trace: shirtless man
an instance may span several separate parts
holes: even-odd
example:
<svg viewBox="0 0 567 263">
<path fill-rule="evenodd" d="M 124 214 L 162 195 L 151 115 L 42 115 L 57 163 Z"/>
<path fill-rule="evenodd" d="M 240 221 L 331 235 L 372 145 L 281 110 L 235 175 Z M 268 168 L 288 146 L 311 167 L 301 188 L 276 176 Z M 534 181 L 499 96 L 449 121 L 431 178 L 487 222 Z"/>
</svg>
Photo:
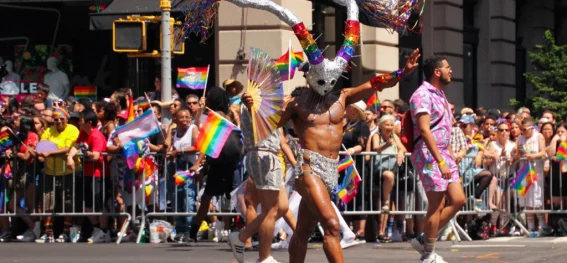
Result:
<svg viewBox="0 0 567 263">
<path fill-rule="evenodd" d="M 303 197 L 299 208 L 297 226 L 289 247 L 290 262 L 304 262 L 306 256 L 308 239 L 318 222 L 321 222 L 324 232 L 324 251 L 329 262 L 345 262 L 339 240 L 340 229 L 338 216 L 332 206 L 330 194 L 338 182 L 339 175 L 337 171 L 343 131 L 342 123 L 345 113 L 345 106 L 370 97 L 375 92 L 394 86 L 402 77 L 407 76 L 418 66 L 417 61 L 420 56 L 417 48 L 408 59 L 404 68 L 392 73 L 374 77 L 369 81 L 357 87 L 333 91 L 321 96 L 311 88 L 303 90 L 301 95 L 290 100 L 285 106 L 278 126 L 281 127 L 291 120 L 303 148 L 296 171 L 296 191 Z M 253 97 L 246 93 L 242 97 L 243 103 L 250 108 L 253 102 Z"/>
</svg>

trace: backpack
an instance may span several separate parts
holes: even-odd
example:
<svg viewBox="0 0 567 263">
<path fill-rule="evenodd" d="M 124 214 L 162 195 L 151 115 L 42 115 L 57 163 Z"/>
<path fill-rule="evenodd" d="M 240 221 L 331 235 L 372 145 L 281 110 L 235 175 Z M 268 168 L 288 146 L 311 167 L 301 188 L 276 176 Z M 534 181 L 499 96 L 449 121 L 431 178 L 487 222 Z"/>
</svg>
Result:
<svg viewBox="0 0 567 263">
<path fill-rule="evenodd" d="M 413 120 L 412 119 L 410 109 L 403 114 L 401 124 L 401 135 L 400 139 L 405 148 L 409 153 L 413 153 L 416 143 L 421 139 L 421 135 L 418 135 L 416 139 L 414 140 Z M 440 118 L 430 126 L 430 130 L 434 128 L 441 122 L 442 118 Z"/>
</svg>

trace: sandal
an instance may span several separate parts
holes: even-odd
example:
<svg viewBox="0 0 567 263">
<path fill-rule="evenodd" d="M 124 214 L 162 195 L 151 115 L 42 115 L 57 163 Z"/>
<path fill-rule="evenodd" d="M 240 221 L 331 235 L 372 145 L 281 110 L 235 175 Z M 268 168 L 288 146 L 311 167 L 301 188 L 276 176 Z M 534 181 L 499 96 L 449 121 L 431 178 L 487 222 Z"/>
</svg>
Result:
<svg viewBox="0 0 567 263">
<path fill-rule="evenodd" d="M 377 238 L 381 243 L 392 243 L 392 242 L 389 238 L 389 237 L 382 235 L 378 235 Z"/>
</svg>

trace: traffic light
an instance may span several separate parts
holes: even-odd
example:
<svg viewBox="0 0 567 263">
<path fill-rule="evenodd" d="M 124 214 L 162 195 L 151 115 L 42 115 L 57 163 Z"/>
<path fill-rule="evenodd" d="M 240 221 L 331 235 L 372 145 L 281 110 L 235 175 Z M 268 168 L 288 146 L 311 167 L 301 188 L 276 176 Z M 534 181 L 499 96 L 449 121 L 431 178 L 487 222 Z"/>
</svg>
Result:
<svg viewBox="0 0 567 263">
<path fill-rule="evenodd" d="M 136 57 L 144 57 L 148 56 L 152 57 L 159 56 L 162 46 L 161 17 L 151 16 L 129 16 L 125 19 L 121 18 L 113 22 L 113 49 L 115 52 L 128 53 L 129 56 Z M 170 31 L 166 34 L 170 34 L 171 50 L 172 54 L 184 54 L 185 48 L 184 41 L 185 43 L 184 35 L 182 31 L 182 23 L 170 18 Z M 176 41 L 180 37 L 184 39 Z"/>
<path fill-rule="evenodd" d="M 171 47 L 171 52 L 174 54 L 184 54 L 185 48 L 185 35 L 183 31 L 182 33 L 183 28 L 181 23 L 179 22 L 173 23 L 173 19 L 171 24 L 170 22 L 170 32 L 172 32 L 170 39 Z M 160 30 L 160 51 L 162 47 L 161 39 L 162 33 Z"/>
<path fill-rule="evenodd" d="M 113 22 L 113 50 L 116 52 L 142 52 L 146 51 L 147 46 L 146 23 L 145 21 L 127 20 L 117 20 Z"/>
</svg>

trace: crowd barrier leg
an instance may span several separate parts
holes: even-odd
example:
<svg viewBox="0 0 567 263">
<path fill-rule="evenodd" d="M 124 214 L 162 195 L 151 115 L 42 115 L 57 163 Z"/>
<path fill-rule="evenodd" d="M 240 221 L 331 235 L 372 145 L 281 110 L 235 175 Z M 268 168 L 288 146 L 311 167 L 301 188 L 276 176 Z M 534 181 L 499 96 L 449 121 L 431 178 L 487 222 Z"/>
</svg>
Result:
<svg viewBox="0 0 567 263">
<path fill-rule="evenodd" d="M 129 218 L 125 219 L 121 229 L 120 231 L 120 235 L 117 240 L 116 243 L 116 244 L 120 244 L 122 240 L 122 239 L 125 235 L 128 228 L 129 224 L 131 220 L 132 219 Z"/>
</svg>

